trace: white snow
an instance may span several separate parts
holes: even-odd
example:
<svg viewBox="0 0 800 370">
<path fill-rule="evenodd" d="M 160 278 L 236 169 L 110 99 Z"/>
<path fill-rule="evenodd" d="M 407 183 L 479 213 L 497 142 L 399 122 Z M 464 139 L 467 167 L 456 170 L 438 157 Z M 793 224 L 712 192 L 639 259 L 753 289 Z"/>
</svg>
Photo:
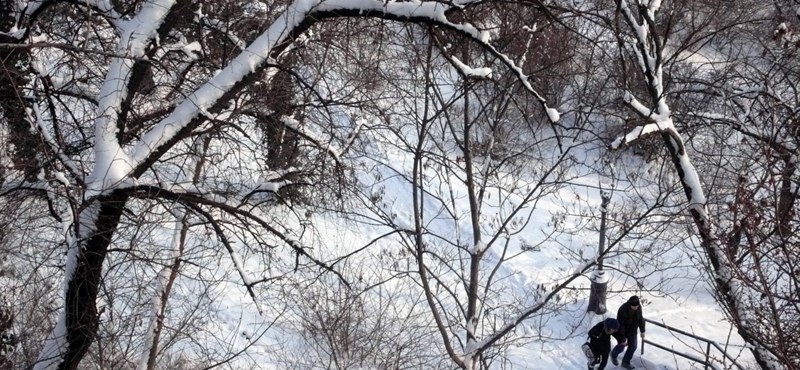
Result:
<svg viewBox="0 0 800 370">
<path fill-rule="evenodd" d="M 491 68 L 486 67 L 474 68 L 470 67 L 463 63 L 456 57 L 450 57 L 456 67 L 464 74 L 469 77 L 490 78 L 492 74 Z"/>
<path fill-rule="evenodd" d="M 560 119 L 560 114 L 556 109 L 547 107 L 546 110 L 547 115 L 550 121 L 554 123 L 559 121 Z"/>
<path fill-rule="evenodd" d="M 199 42 L 195 41 L 185 45 L 182 49 L 182 50 L 188 57 L 192 58 L 196 58 L 197 56 L 202 54 L 202 48 Z"/>
<path fill-rule="evenodd" d="M 601 271 L 595 270 L 592 274 L 591 276 L 591 280 L 595 283 L 600 284 L 606 284 L 610 281 L 611 275 L 609 272 L 605 271 Z"/>
</svg>

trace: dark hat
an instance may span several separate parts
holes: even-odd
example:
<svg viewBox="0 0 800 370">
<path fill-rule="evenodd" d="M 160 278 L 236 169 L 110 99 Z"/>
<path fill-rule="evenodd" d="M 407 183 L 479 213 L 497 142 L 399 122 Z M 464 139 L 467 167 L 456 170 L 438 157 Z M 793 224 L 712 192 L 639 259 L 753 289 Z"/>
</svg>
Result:
<svg viewBox="0 0 800 370">
<path fill-rule="evenodd" d="M 638 296 L 633 296 L 629 298 L 628 303 L 633 306 L 638 306 L 640 305 L 640 301 Z"/>
<path fill-rule="evenodd" d="M 612 318 L 608 318 L 604 320 L 604 328 L 607 330 L 618 330 L 620 326 L 619 322 L 616 319 Z"/>
</svg>

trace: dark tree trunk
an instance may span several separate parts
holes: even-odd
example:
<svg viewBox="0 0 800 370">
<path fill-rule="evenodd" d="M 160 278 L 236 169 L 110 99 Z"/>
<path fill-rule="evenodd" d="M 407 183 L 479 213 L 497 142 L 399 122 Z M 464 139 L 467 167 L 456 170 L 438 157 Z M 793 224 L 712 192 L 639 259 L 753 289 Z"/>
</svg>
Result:
<svg viewBox="0 0 800 370">
<path fill-rule="evenodd" d="M 96 200 L 98 205 L 89 205 L 99 208 L 96 224 L 96 232 L 88 236 L 87 240 L 79 245 L 78 259 L 74 274 L 68 283 L 65 302 L 67 351 L 59 368 L 65 370 L 73 370 L 77 368 L 96 336 L 99 322 L 96 302 L 102 275 L 103 262 L 114 232 L 118 225 L 123 208 L 128 198 L 127 194 L 123 192 L 115 192 L 110 195 Z M 83 212 L 92 212 L 88 209 Z"/>
<path fill-rule="evenodd" d="M 36 154 L 41 146 L 41 140 L 31 133 L 30 123 L 25 120 L 25 105 L 21 88 L 28 83 L 26 75 L 19 69 L 19 65 L 25 63 L 28 59 L 27 49 L 22 48 L 8 48 L 0 51 L 0 124 L 8 125 L 9 141 L 14 144 L 11 152 L 14 168 L 23 172 L 26 179 L 35 181 L 39 172 L 39 167 Z M 14 16 L 15 0 L 0 0 L 0 30 L 7 31 L 13 26 L 15 21 Z M 19 41 L 8 36 L 0 34 L 0 43 L 14 44 Z M 0 184 L 3 182 L 5 175 L 1 166 L 0 169 Z"/>
</svg>

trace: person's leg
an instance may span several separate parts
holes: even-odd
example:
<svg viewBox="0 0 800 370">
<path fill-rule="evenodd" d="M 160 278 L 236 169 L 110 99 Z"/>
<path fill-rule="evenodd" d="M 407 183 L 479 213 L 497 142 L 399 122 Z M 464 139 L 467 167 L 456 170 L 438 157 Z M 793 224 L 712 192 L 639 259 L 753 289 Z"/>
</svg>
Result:
<svg viewBox="0 0 800 370">
<path fill-rule="evenodd" d="M 599 370 L 604 370 L 607 364 L 609 355 L 607 350 L 601 356 L 601 360 L 599 365 L 600 366 L 596 368 Z"/>
<path fill-rule="evenodd" d="M 629 364 L 637 348 L 637 335 L 633 335 L 628 337 L 627 339 L 628 347 L 622 360 L 622 364 Z"/>
<path fill-rule="evenodd" d="M 591 370 L 595 369 L 596 365 L 599 364 L 600 360 L 599 356 L 596 355 L 597 351 L 589 346 L 589 342 L 583 345 L 583 347 L 584 351 L 588 361 L 587 360 L 588 369 Z"/>
<path fill-rule="evenodd" d="M 595 370 L 597 367 L 601 360 L 600 356 L 592 355 L 595 356 L 588 360 L 588 369 L 591 370 Z"/>
<path fill-rule="evenodd" d="M 626 343 L 622 342 L 621 343 L 617 342 L 619 343 L 612 349 L 611 356 L 612 360 L 617 359 L 620 354 L 622 353 L 626 346 Z"/>
<path fill-rule="evenodd" d="M 611 352 L 611 363 L 615 365 L 619 365 L 619 354 L 626 349 L 625 348 L 625 342 L 621 342 L 617 341 L 617 344 Z"/>
</svg>

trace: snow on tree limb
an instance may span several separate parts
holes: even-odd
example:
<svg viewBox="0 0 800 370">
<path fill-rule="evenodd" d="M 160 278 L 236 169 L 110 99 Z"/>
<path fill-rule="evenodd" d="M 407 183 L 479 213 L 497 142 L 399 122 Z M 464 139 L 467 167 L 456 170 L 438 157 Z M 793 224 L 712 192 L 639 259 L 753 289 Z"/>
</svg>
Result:
<svg viewBox="0 0 800 370">
<path fill-rule="evenodd" d="M 662 133 L 673 157 L 673 162 L 677 168 L 691 207 L 704 217 L 708 217 L 705 207 L 706 199 L 697 171 L 686 153 L 684 142 L 674 125 L 669 107 L 663 92 L 662 57 L 661 43 L 656 35 L 651 34 L 648 25 L 655 25 L 653 18 L 660 5 L 660 1 L 652 1 L 644 13 L 638 15 L 644 20 L 641 24 L 637 22 L 627 2 L 623 0 L 620 7 L 628 24 L 636 36 L 636 53 L 640 61 L 644 61 L 642 65 L 650 97 L 655 103 L 655 107 L 648 107 L 642 103 L 630 92 L 626 91 L 623 96 L 623 100 L 636 114 L 645 119 L 645 123 L 632 129 L 625 135 L 614 140 L 610 145 L 611 150 L 618 149 L 625 145 L 633 142 L 644 135 L 652 133 Z"/>
<path fill-rule="evenodd" d="M 456 68 L 464 75 L 468 77 L 483 78 L 491 78 L 492 72 L 491 68 L 485 67 L 473 68 L 467 65 L 460 61 L 457 57 L 453 56 L 449 56 L 449 59 Z"/>
<path fill-rule="evenodd" d="M 610 149 L 616 149 L 647 132 L 660 132 L 679 177 L 689 202 L 688 210 L 696 225 L 703 249 L 712 267 L 714 283 L 718 299 L 738 329 L 743 339 L 753 346 L 752 350 L 761 367 L 778 369 L 783 367 L 767 346 L 760 342 L 759 338 L 749 333 L 747 298 L 743 288 L 747 284 L 738 275 L 737 271 L 730 260 L 723 244 L 717 239 L 713 221 L 706 208 L 706 199 L 698 172 L 691 162 L 680 134 L 675 130 L 663 90 L 664 86 L 663 75 L 662 41 L 658 35 L 649 32 L 655 29 L 655 15 L 661 4 L 661 0 L 651 0 L 648 5 L 639 7 L 638 16 L 642 18 L 642 23 L 638 23 L 628 5 L 626 0 L 622 0 L 620 9 L 636 39 L 636 45 L 633 49 L 640 63 L 646 87 L 654 106 L 650 110 L 627 93 L 623 99 L 632 110 L 646 119 L 646 123 L 634 129 L 624 137 L 615 139 Z"/>
<path fill-rule="evenodd" d="M 58 368 L 66 359 L 65 357 L 70 350 L 68 340 L 70 334 L 68 328 L 68 313 L 63 309 L 59 314 L 54 327 L 49 334 L 44 343 L 43 347 L 40 351 L 36 362 L 33 367 L 34 370 L 41 370 Z M 70 241 L 65 259 L 64 276 L 62 286 L 62 290 L 65 297 L 69 294 L 69 288 L 78 267 L 81 250 L 81 235 L 92 235 L 96 231 L 97 221 L 100 216 L 101 208 L 96 202 L 89 207 L 81 212 L 78 218 L 78 222 L 82 227 L 80 235 Z"/>
<path fill-rule="evenodd" d="M 118 207 L 117 202 L 124 202 L 124 195 L 111 195 L 106 204 L 92 202 L 80 212 L 78 234 L 68 248 L 63 284 L 63 292 L 67 307 L 59 313 L 56 325 L 49 335 L 33 369 L 48 369 L 64 367 L 71 361 L 70 357 L 78 356 L 78 361 L 85 353 L 96 329 L 97 317 L 95 298 L 97 293 L 94 282 L 86 283 L 82 280 L 96 268 L 97 256 L 104 257 L 107 244 L 106 236 L 96 233 L 100 220 L 110 226 L 118 222 L 119 210 L 108 212 L 108 207 Z M 175 2 L 154 0 L 143 4 L 139 12 L 128 21 L 117 23 L 119 57 L 113 58 L 98 96 L 97 116 L 94 123 L 95 141 L 94 145 L 95 161 L 91 175 L 86 179 L 87 187 L 84 197 L 91 198 L 100 195 L 105 191 L 124 183 L 131 173 L 130 160 L 118 141 L 118 114 L 127 93 L 130 73 L 133 65 L 133 58 L 141 57 Z M 101 12 L 112 8 L 108 1 L 86 3 L 92 7 L 100 7 Z M 36 2 L 31 13 L 22 14 L 29 17 L 41 10 L 40 6 L 47 2 Z M 95 248 L 90 256 L 85 249 Z"/>
<path fill-rule="evenodd" d="M 430 23 L 449 28 L 468 36 L 507 66 L 528 91 L 548 110 L 546 99 L 533 88 L 528 77 L 512 60 L 489 44 L 489 34 L 471 25 L 450 22 L 446 14 L 453 6 L 434 1 L 418 2 L 387 2 L 371 0 L 297 0 L 288 7 L 284 13 L 277 17 L 273 23 L 224 69 L 190 95 L 168 116 L 142 137 L 131 153 L 131 166 L 135 168 L 146 162 L 154 150 L 168 143 L 195 118 L 218 104 L 225 95 L 230 92 L 246 77 L 265 67 L 267 60 L 287 42 L 309 22 L 324 18 L 347 17 L 361 16 Z M 548 119 L 554 124 L 559 115 L 547 114 Z"/>
<path fill-rule="evenodd" d="M 119 144 L 118 136 L 119 128 L 117 123 L 122 104 L 128 93 L 129 78 L 133 65 L 133 60 L 127 57 L 142 57 L 148 44 L 155 38 L 156 32 L 174 4 L 176 0 L 154 0 L 145 3 L 135 17 L 118 25 L 119 39 L 117 51 L 126 57 L 113 58 L 98 96 L 98 112 L 95 122 L 95 140 L 94 149 L 96 162 L 92 172 L 87 179 L 89 191 L 86 197 L 91 197 L 117 185 L 130 176 L 133 168 L 131 160 Z"/>
<path fill-rule="evenodd" d="M 77 366 L 97 333 L 96 288 L 103 282 L 99 274 L 90 276 L 86 271 L 102 270 L 105 254 L 128 197 L 147 197 L 141 193 L 161 191 L 160 196 L 165 197 L 171 195 L 159 186 L 137 186 L 135 179 L 144 173 L 172 146 L 193 132 L 206 118 L 217 119 L 228 99 L 255 76 L 260 76 L 272 59 L 280 56 L 295 38 L 319 19 L 343 17 L 371 17 L 434 25 L 465 35 L 507 66 L 528 92 L 540 102 L 552 124 L 561 118 L 556 109 L 548 107 L 543 96 L 536 91 L 522 69 L 491 45 L 489 33 L 469 24 L 450 22 L 447 12 L 473 2 L 444 3 L 435 1 L 388 2 L 369 0 L 298 0 L 290 4 L 272 24 L 223 69 L 172 109 L 166 117 L 125 147 L 120 140 L 125 106 L 131 97 L 133 71 L 152 51 L 151 47 L 158 42 L 158 33 L 166 18 L 175 11 L 177 0 L 157 0 L 143 1 L 129 20 L 113 12 L 112 1 L 77 0 L 82 4 L 100 13 L 114 26 L 118 41 L 97 97 L 96 116 L 94 120 L 94 163 L 82 194 L 84 207 L 77 222 L 78 235 L 69 245 L 64 280 L 65 307 L 40 356 L 35 368 L 46 369 Z M 274 234 L 301 256 L 338 275 L 331 267 L 309 255 L 305 247 L 258 216 L 247 213 L 246 218 Z M 31 1 L 17 19 L 32 22 L 47 7 L 57 1 Z M 251 296 L 253 281 L 246 274 L 228 242 L 220 236 Z M 188 191 L 179 197 L 190 207 L 210 204 L 215 197 L 205 194 L 194 199 Z M 245 212 L 228 203 L 215 203 L 210 205 L 239 216 Z M 338 158 L 336 149 L 328 147 L 326 152 Z M 31 27 L 14 34 L 24 37 Z M 204 209 L 193 208 L 200 215 Z"/>
</svg>

